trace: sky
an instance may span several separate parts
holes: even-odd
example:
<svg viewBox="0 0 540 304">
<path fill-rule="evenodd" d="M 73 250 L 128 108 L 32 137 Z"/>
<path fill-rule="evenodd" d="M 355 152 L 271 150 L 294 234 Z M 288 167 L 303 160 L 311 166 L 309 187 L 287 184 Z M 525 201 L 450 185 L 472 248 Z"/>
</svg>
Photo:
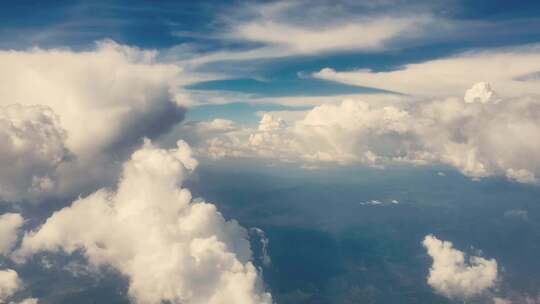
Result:
<svg viewBox="0 0 540 304">
<path fill-rule="evenodd" d="M 433 0 L 297 1 L 268 1 L 0 1 L 0 253 L 0 303 L 20 304 L 47 303 L 223 304 L 416 303 L 540 303 L 540 246 L 540 2 L 534 1 Z"/>
</svg>

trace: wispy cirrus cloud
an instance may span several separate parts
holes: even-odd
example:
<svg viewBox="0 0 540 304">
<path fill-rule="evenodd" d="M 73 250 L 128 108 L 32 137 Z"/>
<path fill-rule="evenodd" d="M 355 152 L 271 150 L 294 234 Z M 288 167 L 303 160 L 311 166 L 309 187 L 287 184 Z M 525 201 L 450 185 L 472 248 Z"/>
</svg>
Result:
<svg viewBox="0 0 540 304">
<path fill-rule="evenodd" d="M 222 16 L 224 29 L 211 35 L 212 39 L 248 44 L 243 49 L 231 50 L 219 50 L 195 57 L 187 61 L 193 65 L 201 65 L 209 62 L 224 61 L 241 61 L 265 58 L 274 58 L 348 51 L 379 51 L 385 49 L 393 38 L 415 35 L 421 26 L 425 25 L 432 21 L 431 15 L 426 11 L 413 14 L 400 14 L 393 12 L 384 11 L 372 14 L 356 15 L 351 13 L 346 5 L 342 3 L 335 5 L 329 3 L 317 2 L 310 3 L 303 1 L 280 1 L 267 4 L 260 4 L 244 6 L 239 12 L 234 12 L 235 18 L 228 16 Z"/>
<path fill-rule="evenodd" d="M 505 96 L 516 96 L 530 94 L 540 94 L 539 79 L 535 76 L 540 70 L 540 45 L 530 45 L 510 48 L 488 49 L 470 51 L 453 56 L 417 63 L 407 64 L 403 68 L 389 71 L 375 71 L 363 69 L 346 71 L 337 71 L 331 68 L 325 68 L 313 74 L 314 77 L 353 85 L 366 86 L 417 96 L 439 97 L 457 94 L 463 91 L 473 83 L 480 81 L 487 81 L 495 87 Z"/>
</svg>

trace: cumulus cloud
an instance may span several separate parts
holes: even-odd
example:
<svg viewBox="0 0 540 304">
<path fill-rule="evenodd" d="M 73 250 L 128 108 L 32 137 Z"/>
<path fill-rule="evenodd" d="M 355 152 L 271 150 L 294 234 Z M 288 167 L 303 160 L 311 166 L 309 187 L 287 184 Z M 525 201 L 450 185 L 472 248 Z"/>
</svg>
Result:
<svg viewBox="0 0 540 304">
<path fill-rule="evenodd" d="M 358 163 L 379 167 L 395 162 L 417 164 L 441 163 L 451 165 L 466 175 L 476 179 L 489 176 L 502 175 L 517 182 L 536 183 L 540 167 L 540 141 L 530 139 L 540 137 L 540 100 L 533 96 L 500 99 L 488 83 L 479 83 L 467 91 L 464 98 L 454 97 L 421 102 L 378 102 L 350 99 L 337 104 L 324 104 L 315 107 L 298 119 L 286 121 L 268 114 L 263 115 L 257 129 L 236 127 L 233 132 L 225 130 L 220 133 L 213 133 L 200 142 L 205 143 L 197 150 L 214 158 L 231 157 L 259 157 L 313 164 L 329 162 L 345 164 Z"/>
<path fill-rule="evenodd" d="M 180 140 L 177 148 L 169 150 L 158 149 L 147 140 L 143 147 L 136 151 L 124 165 L 123 172 L 116 191 L 102 189 L 55 213 L 38 229 L 25 235 L 20 248 L 14 254 L 15 259 L 21 262 L 35 253 L 44 251 L 72 253 L 81 250 L 92 266 L 110 265 L 129 278 L 129 294 L 136 303 L 146 304 L 166 302 L 187 304 L 272 303 L 271 295 L 263 290 L 261 278 L 251 261 L 252 257 L 247 231 L 234 220 L 226 221 L 213 204 L 200 201 L 192 201 L 191 193 L 180 185 L 197 165 L 197 161 L 192 157 L 190 147 Z"/>
<path fill-rule="evenodd" d="M 540 94 L 539 78 L 526 76 L 535 75 L 540 71 L 540 45 L 520 46 L 522 47 L 487 50 L 471 51 L 447 58 L 437 59 L 419 63 L 408 64 L 398 70 L 380 72 L 368 70 L 336 71 L 331 68 L 325 68 L 313 74 L 314 77 L 353 85 L 366 86 L 417 96 L 439 97 L 454 96 L 469 87 L 471 83 L 486 81 L 490 83 L 507 97 L 511 97 L 532 94 Z"/>
<path fill-rule="evenodd" d="M 8 255 L 11 251 L 17 240 L 18 230 L 22 226 L 23 222 L 22 216 L 16 213 L 6 213 L 1 215 L 0 216 L 0 255 Z"/>
<path fill-rule="evenodd" d="M 497 278 L 497 262 L 493 259 L 487 259 L 476 256 L 471 256 L 466 259 L 464 253 L 454 248 L 452 243 L 447 241 L 441 241 L 432 235 L 428 235 L 424 239 L 422 243 L 433 260 L 427 280 L 428 284 L 438 292 L 445 296 L 450 298 L 463 299 L 471 298 L 480 294 L 494 286 Z"/>
<path fill-rule="evenodd" d="M 21 286 L 21 282 L 18 276 L 17 272 L 11 269 L 7 269 L 5 270 L 0 270 L 0 301 L 4 302 L 18 290 L 19 290 Z"/>
<path fill-rule="evenodd" d="M 24 221 L 22 216 L 16 213 L 7 213 L 0 215 L 0 256 L 9 257 L 18 239 L 19 230 L 23 224 Z M 23 283 L 16 271 L 12 269 L 0 269 L 0 303 L 21 304 L 37 304 L 38 300 L 33 298 L 29 298 L 14 302 L 12 298 L 17 292 L 23 289 Z"/>
<path fill-rule="evenodd" d="M 66 49 L 34 49 L 23 51 L 0 51 L 0 64 L 2 68 L 0 75 L 0 131 L 2 168 L 6 168 L 0 175 L 0 193 L 9 200 L 53 191 L 79 193 L 82 187 L 98 181 L 114 180 L 109 168 L 129 155 L 142 137 L 154 137 L 164 132 L 183 118 L 184 110 L 178 105 L 183 101 L 175 99 L 180 70 L 177 66 L 156 62 L 157 52 L 119 45 L 111 41 L 98 42 L 95 49 L 77 52 Z M 67 149 L 72 153 L 72 160 L 65 163 Z"/>
<path fill-rule="evenodd" d="M 499 101 L 496 94 L 492 89 L 490 84 L 486 82 L 479 82 L 474 85 L 469 89 L 465 92 L 464 101 L 467 103 L 473 103 L 477 102 L 484 103 L 496 103 Z"/>
<path fill-rule="evenodd" d="M 37 304 L 38 300 L 34 298 L 30 298 L 24 299 L 19 302 L 8 301 L 13 295 L 23 287 L 23 284 L 16 271 L 11 269 L 4 269 L 0 271 L 0 303 L 21 304 Z"/>
<path fill-rule="evenodd" d="M 60 164 L 69 159 L 69 153 L 66 147 L 65 142 L 67 135 L 60 123 L 58 116 L 47 106 L 14 104 L 0 107 L 0 168 L 0 199 L 15 201 L 26 198 L 35 198 L 54 191 L 57 186 L 58 175 L 56 170 Z"/>
</svg>

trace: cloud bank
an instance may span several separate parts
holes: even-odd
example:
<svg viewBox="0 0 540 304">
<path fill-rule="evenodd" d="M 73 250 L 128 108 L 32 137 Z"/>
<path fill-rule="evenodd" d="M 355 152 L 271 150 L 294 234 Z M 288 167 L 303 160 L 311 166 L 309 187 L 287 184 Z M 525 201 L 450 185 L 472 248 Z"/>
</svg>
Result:
<svg viewBox="0 0 540 304">
<path fill-rule="evenodd" d="M 446 241 L 441 241 L 432 235 L 428 235 L 424 239 L 422 243 L 433 260 L 427 280 L 428 284 L 432 287 L 439 293 L 453 299 L 467 299 L 478 295 L 490 288 L 494 286 L 497 278 L 497 262 L 493 259 L 486 259 L 476 256 L 471 256 L 466 260 L 463 252 L 453 248 L 453 243 Z"/>
<path fill-rule="evenodd" d="M 72 205 L 54 213 L 40 228 L 25 235 L 20 248 L 13 254 L 18 261 L 22 261 L 39 252 L 47 251 L 54 252 L 63 251 L 69 254 L 79 250 L 85 255 L 92 266 L 110 265 L 129 279 L 129 294 L 135 303 L 156 304 L 166 301 L 185 304 L 272 303 L 271 295 L 263 290 L 261 278 L 251 261 L 252 254 L 248 240 L 248 232 L 235 221 L 226 221 L 213 204 L 200 201 L 193 201 L 190 191 L 180 186 L 197 165 L 197 161 L 192 158 L 189 146 L 180 140 L 177 148 L 169 150 L 158 149 L 147 140 L 143 147 L 136 151 L 123 166 L 123 172 L 116 190 L 101 189 L 90 195 L 75 201 Z"/>
<path fill-rule="evenodd" d="M 263 115 L 257 129 L 233 127 L 230 121 L 220 134 L 215 128 L 204 140 L 199 140 L 200 146 L 199 151 L 213 158 L 234 157 L 257 157 L 288 162 L 298 162 L 311 164 L 336 163 L 342 164 L 357 163 L 380 167 L 393 163 L 426 164 L 440 163 L 453 166 L 464 174 L 476 179 L 491 176 L 502 175 L 512 180 L 525 183 L 537 183 L 537 176 L 540 171 L 540 141 L 531 139 L 540 137 L 540 99 L 534 96 L 500 99 L 488 83 L 478 83 L 467 91 L 464 98 L 449 98 L 415 102 L 374 102 L 362 100 L 346 100 L 338 104 L 325 104 L 315 107 L 300 118 L 287 121 L 269 114 Z M 199 138 L 206 133 L 202 130 L 208 122 L 190 126 L 191 130 L 185 129 L 186 134 L 196 129 Z"/>
</svg>

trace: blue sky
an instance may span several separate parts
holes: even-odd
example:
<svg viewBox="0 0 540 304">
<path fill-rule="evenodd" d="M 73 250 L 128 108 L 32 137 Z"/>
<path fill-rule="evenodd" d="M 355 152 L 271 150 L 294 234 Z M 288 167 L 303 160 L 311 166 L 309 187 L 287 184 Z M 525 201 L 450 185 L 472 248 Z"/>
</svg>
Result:
<svg viewBox="0 0 540 304">
<path fill-rule="evenodd" d="M 276 58 L 265 58 L 233 60 L 225 59 L 198 65 L 195 70 L 210 73 L 220 72 L 220 79 L 190 84 L 189 89 L 206 90 L 223 90 L 266 97 L 303 95 L 308 96 L 360 93 L 370 89 L 314 79 L 304 76 L 329 66 L 337 70 L 370 69 L 377 71 L 398 69 L 406 64 L 444 57 L 472 49 L 522 45 L 540 41 L 540 4 L 536 1 L 369 1 L 363 2 L 343 1 L 336 4 L 332 1 L 314 1 L 310 6 L 314 12 L 325 12 L 324 18 L 302 18 L 302 9 L 293 8 L 276 17 L 294 21 L 300 25 L 323 26 L 330 24 L 346 24 L 354 22 L 354 18 L 387 16 L 419 18 L 428 15 L 435 21 L 426 28 L 419 28 L 423 33 L 404 38 L 396 37 L 389 40 L 387 48 L 372 50 L 337 49 L 332 50 L 285 54 Z M 259 18 L 254 7 L 261 6 L 264 2 L 222 1 L 203 2 L 193 1 L 162 1 L 157 5 L 144 1 L 57 1 L 55 5 L 34 1 L 23 1 L 4 5 L 1 13 L 0 47 L 22 49 L 33 47 L 69 47 L 75 49 L 91 49 L 95 40 L 112 39 L 121 44 L 169 51 L 174 56 L 197 56 L 214 52 L 246 50 L 261 47 L 265 42 L 250 41 L 240 38 L 225 38 L 224 34 L 238 24 Z"/>
<path fill-rule="evenodd" d="M 501 304 L 540 303 L 540 204 L 540 1 L 475 0 L 153 1 L 0 1 L 0 303 L 21 304 L 103 303 L 240 304 L 460 303 Z"/>
</svg>

